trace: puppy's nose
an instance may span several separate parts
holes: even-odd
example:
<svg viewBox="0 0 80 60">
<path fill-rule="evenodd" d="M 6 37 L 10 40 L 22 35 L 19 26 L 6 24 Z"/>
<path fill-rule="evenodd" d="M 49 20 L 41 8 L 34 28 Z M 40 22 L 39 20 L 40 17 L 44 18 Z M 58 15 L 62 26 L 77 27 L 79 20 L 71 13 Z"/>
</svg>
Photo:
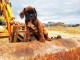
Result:
<svg viewBox="0 0 80 60">
<path fill-rule="evenodd" d="M 33 14 L 30 14 L 30 16 L 33 16 Z"/>
</svg>

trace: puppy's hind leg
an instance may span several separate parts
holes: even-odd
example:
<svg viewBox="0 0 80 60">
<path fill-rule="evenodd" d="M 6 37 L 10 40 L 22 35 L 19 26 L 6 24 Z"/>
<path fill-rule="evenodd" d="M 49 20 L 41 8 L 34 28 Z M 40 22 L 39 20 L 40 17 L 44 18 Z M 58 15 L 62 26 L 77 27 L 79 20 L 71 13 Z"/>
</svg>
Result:
<svg viewBox="0 0 80 60">
<path fill-rule="evenodd" d="M 40 37 L 39 40 L 41 42 L 45 42 L 44 34 L 43 29 L 44 28 L 42 24 L 38 19 L 37 21 L 38 25 L 38 29 L 39 33 L 38 31 Z"/>
<path fill-rule="evenodd" d="M 53 40 L 52 39 L 48 37 L 48 32 L 44 29 L 46 28 L 43 29 L 45 40 L 49 41 Z"/>
</svg>

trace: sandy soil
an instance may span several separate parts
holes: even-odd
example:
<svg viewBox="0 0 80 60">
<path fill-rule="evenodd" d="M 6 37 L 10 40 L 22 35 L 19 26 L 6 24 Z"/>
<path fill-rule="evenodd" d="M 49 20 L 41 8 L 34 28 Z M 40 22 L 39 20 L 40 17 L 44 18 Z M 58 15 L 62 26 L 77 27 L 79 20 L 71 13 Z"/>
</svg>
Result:
<svg viewBox="0 0 80 60">
<path fill-rule="evenodd" d="M 49 37 L 57 37 L 55 36 L 60 35 L 63 37 L 60 39 L 55 39 L 55 38 L 51 41 L 47 41 L 44 43 L 40 42 L 35 40 L 35 41 L 28 42 L 14 43 L 9 43 L 2 45 L 0 45 L 0 60 L 65 60 L 66 57 L 66 60 L 80 60 L 80 35 L 74 35 L 65 33 L 58 31 L 53 31 L 47 30 L 49 34 Z"/>
<path fill-rule="evenodd" d="M 76 34 L 63 33 L 65 32 L 57 31 L 52 30 L 54 31 L 48 30 L 47 29 L 49 36 L 50 37 L 54 37 L 58 35 L 59 35 L 63 36 L 61 37 L 65 39 L 71 38 L 69 39 L 75 38 L 73 39 L 77 38 L 75 39 L 80 39 L 80 34 L 74 35 Z"/>
<path fill-rule="evenodd" d="M 47 30 L 49 35 L 49 37 L 57 37 L 59 35 L 63 38 L 61 39 L 60 40 L 62 44 L 64 41 L 69 44 L 69 43 L 67 42 L 72 42 L 70 44 L 74 44 L 74 43 L 78 46 L 80 46 L 80 35 L 78 33 L 77 35 L 73 34 L 66 33 L 59 31 L 53 31 Z"/>
</svg>

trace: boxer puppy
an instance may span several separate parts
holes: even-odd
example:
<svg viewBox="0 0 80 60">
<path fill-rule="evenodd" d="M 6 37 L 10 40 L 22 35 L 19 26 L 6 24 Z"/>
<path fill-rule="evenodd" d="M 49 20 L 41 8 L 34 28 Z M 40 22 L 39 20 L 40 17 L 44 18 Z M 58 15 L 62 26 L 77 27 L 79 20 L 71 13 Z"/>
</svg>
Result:
<svg viewBox="0 0 80 60">
<path fill-rule="evenodd" d="M 20 15 L 21 19 L 23 19 L 25 15 L 25 19 L 26 29 L 26 35 L 24 39 L 24 41 L 29 41 L 31 31 L 35 36 L 37 36 L 39 41 L 41 42 L 45 42 L 45 40 L 52 41 L 50 40 L 52 39 L 48 38 L 48 34 L 46 30 L 44 28 L 43 24 L 39 21 L 37 17 L 37 13 L 35 9 L 36 8 L 34 8 L 30 6 L 29 6 L 25 8 L 24 8 L 19 15 Z"/>
</svg>

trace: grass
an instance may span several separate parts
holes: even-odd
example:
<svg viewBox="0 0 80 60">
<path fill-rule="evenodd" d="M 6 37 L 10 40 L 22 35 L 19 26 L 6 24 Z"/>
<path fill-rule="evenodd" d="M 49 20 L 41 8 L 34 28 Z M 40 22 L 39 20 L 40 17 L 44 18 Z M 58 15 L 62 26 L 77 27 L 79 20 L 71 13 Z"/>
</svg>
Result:
<svg viewBox="0 0 80 60">
<path fill-rule="evenodd" d="M 73 34 L 80 34 L 80 27 L 66 27 L 59 26 L 55 27 L 49 27 L 47 28 L 48 30 L 59 31 L 66 33 Z"/>
</svg>

